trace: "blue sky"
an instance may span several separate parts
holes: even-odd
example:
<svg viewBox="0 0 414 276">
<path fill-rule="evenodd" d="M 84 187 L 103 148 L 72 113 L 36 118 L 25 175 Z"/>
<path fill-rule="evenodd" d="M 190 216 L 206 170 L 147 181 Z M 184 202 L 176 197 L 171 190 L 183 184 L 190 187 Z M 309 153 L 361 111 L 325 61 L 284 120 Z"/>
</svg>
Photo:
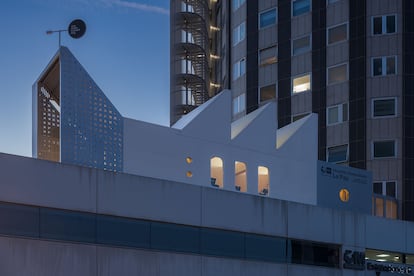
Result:
<svg viewBox="0 0 414 276">
<path fill-rule="evenodd" d="M 71 39 L 67 33 L 62 33 L 62 45 L 67 46 L 113 103 L 123 116 L 164 125 L 169 125 L 169 0 L 2 0 L 0 4 L 0 84 L 0 152 L 27 156 L 31 156 L 31 136 L 32 100 L 31 90 L 34 82 L 58 49 L 58 34 L 46 35 L 46 29 L 66 29 L 71 20 L 79 18 L 86 22 L 87 28 L 85 36 L 79 39 Z"/>
</svg>

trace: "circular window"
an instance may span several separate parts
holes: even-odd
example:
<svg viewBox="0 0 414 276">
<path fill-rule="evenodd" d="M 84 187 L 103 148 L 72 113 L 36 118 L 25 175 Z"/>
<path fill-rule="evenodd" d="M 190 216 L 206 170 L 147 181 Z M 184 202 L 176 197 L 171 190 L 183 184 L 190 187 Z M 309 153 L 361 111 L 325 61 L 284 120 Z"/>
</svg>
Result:
<svg viewBox="0 0 414 276">
<path fill-rule="evenodd" d="M 192 158 L 190 157 L 186 157 L 186 162 L 189 164 L 193 162 Z"/>
<path fill-rule="evenodd" d="M 339 192 L 339 197 L 342 202 L 348 202 L 349 200 L 350 194 L 348 190 L 346 189 L 341 189 Z"/>
<path fill-rule="evenodd" d="M 192 175 L 193 175 L 191 171 L 187 171 L 186 176 L 188 177 L 192 177 Z"/>
</svg>

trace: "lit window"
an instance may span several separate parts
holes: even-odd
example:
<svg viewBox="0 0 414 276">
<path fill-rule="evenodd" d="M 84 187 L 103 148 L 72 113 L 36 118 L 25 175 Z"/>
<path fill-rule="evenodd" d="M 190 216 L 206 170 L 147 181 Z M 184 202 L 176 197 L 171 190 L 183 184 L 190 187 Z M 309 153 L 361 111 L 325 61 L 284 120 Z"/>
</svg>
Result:
<svg viewBox="0 0 414 276">
<path fill-rule="evenodd" d="M 277 47 L 275 46 L 273 46 L 268 48 L 262 49 L 259 52 L 259 62 L 260 66 L 264 66 L 276 63 L 277 61 Z"/>
<path fill-rule="evenodd" d="M 276 20 L 277 14 L 275 7 L 274 9 L 268 10 L 264 12 L 260 13 L 259 18 L 259 27 L 262 28 L 272 25 L 276 24 Z"/>
<path fill-rule="evenodd" d="M 349 200 L 350 194 L 348 190 L 346 189 L 341 189 L 339 192 L 339 196 L 341 201 L 344 202 L 348 202 Z"/>
<path fill-rule="evenodd" d="M 310 35 L 300 38 L 292 40 L 292 54 L 293 56 L 301 54 L 307 52 L 311 50 L 311 42 Z"/>
<path fill-rule="evenodd" d="M 297 16 L 308 12 L 310 11 L 310 0 L 294 0 L 292 3 L 292 14 L 293 16 Z"/>
<path fill-rule="evenodd" d="M 242 94 L 237 97 L 233 99 L 233 115 L 236 115 L 240 113 L 245 111 L 246 103 L 245 97 L 246 95 L 244 94 Z"/>
<path fill-rule="evenodd" d="M 332 125 L 348 121 L 348 104 L 346 103 L 343 104 L 327 107 L 327 125 Z"/>
<path fill-rule="evenodd" d="M 334 66 L 328 68 L 327 73 L 328 76 L 327 77 L 328 85 L 330 85 L 346 81 L 348 79 L 347 75 L 348 69 L 348 65 L 346 64 L 343 64 Z"/>
<path fill-rule="evenodd" d="M 311 85 L 310 74 L 308 74 L 306 75 L 294 78 L 293 79 L 293 93 L 299 93 L 311 90 Z"/>
<path fill-rule="evenodd" d="M 245 58 L 244 58 L 240 60 L 233 65 L 233 80 L 235 80 L 246 73 L 246 62 Z"/>
<path fill-rule="evenodd" d="M 246 25 L 244 21 L 243 23 L 242 23 L 233 29 L 233 46 L 236 45 L 245 39 L 246 29 Z"/>
<path fill-rule="evenodd" d="M 258 169 L 258 193 L 261 195 L 267 195 L 269 192 L 269 172 L 268 168 L 263 166 L 259 166 Z"/>
<path fill-rule="evenodd" d="M 237 10 L 241 5 L 245 3 L 245 0 L 232 0 L 232 3 L 233 11 Z"/>
<path fill-rule="evenodd" d="M 376 158 L 380 158 L 395 157 L 396 155 L 396 148 L 395 141 L 391 140 L 392 141 L 374 141 L 373 144 L 373 157 Z"/>
<path fill-rule="evenodd" d="M 223 186 L 223 162 L 221 158 L 217 157 L 213 157 L 210 161 L 210 171 L 211 181 L 211 185 L 215 187 L 219 187 L 222 188 Z"/>
<path fill-rule="evenodd" d="M 327 150 L 327 160 L 328 162 L 337 163 L 342 163 L 348 161 L 348 145 L 343 145 L 339 146 L 329 147 Z"/>
<path fill-rule="evenodd" d="M 395 33 L 396 31 L 396 15 L 386 15 L 384 16 L 373 17 L 372 20 L 372 34 L 374 35 L 378 35 Z"/>
<path fill-rule="evenodd" d="M 397 208 L 398 206 L 396 198 L 397 196 L 397 186 L 395 181 L 377 181 L 373 183 L 373 194 L 374 192 L 373 201 L 373 214 L 378 216 L 395 219 L 397 218 Z"/>
<path fill-rule="evenodd" d="M 381 99 L 373 99 L 372 102 L 372 114 L 373 118 L 384 117 L 391 117 L 396 116 L 396 98 L 383 98 Z"/>
<path fill-rule="evenodd" d="M 327 30 L 328 37 L 327 39 L 328 45 L 344 41 L 348 39 L 348 33 L 347 35 L 348 30 L 348 26 L 346 23 L 344 24 L 332 27 Z"/>
<path fill-rule="evenodd" d="M 382 57 L 374 58 L 372 60 L 372 75 L 374 76 L 378 76 L 395 75 L 396 73 L 396 56 L 390 56 L 386 57 Z"/>
<path fill-rule="evenodd" d="M 247 190 L 247 180 L 246 169 L 246 165 L 244 162 L 240 162 L 236 161 L 235 164 L 235 188 L 237 191 L 246 192 Z"/>
<path fill-rule="evenodd" d="M 271 100 L 275 98 L 276 96 L 276 85 L 274 84 L 266 86 L 262 87 L 261 87 L 259 92 L 260 94 L 259 96 L 260 102 L 263 102 Z"/>
</svg>

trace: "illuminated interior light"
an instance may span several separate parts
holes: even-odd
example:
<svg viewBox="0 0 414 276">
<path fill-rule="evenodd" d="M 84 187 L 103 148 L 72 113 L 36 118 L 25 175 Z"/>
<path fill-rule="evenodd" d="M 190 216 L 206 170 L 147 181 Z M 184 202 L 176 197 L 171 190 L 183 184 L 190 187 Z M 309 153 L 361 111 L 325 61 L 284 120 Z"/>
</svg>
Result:
<svg viewBox="0 0 414 276">
<path fill-rule="evenodd" d="M 192 177 L 193 175 L 191 171 L 187 171 L 186 176 L 188 177 Z"/>
<path fill-rule="evenodd" d="M 220 59 L 220 56 L 216 55 L 210 54 L 210 58 L 218 60 L 216 59 Z"/>
<path fill-rule="evenodd" d="M 390 257 L 390 255 L 388 254 L 380 254 L 376 255 L 377 257 L 382 258 L 386 257 Z"/>
<path fill-rule="evenodd" d="M 384 259 L 376 259 L 376 261 L 381 262 L 386 262 L 388 260 Z"/>
<path fill-rule="evenodd" d="M 193 159 L 190 157 L 186 157 L 186 162 L 189 164 L 193 162 Z"/>
<path fill-rule="evenodd" d="M 210 30 L 215 31 L 220 31 L 220 28 L 215 26 L 210 26 Z"/>
<path fill-rule="evenodd" d="M 49 99 L 50 97 L 50 93 L 42 86 L 40 90 L 41 90 L 42 94 L 47 98 Z"/>
<path fill-rule="evenodd" d="M 61 110 L 59 105 L 58 104 L 55 100 L 50 100 L 51 105 L 60 113 Z"/>
<path fill-rule="evenodd" d="M 212 83 L 210 83 L 210 86 L 214 88 L 220 88 L 220 84 Z"/>
</svg>

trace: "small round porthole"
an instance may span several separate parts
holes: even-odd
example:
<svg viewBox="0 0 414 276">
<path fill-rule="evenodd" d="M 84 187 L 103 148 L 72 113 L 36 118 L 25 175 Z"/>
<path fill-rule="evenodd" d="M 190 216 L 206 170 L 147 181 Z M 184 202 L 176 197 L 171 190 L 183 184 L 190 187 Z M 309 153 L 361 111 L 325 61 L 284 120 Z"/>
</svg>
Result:
<svg viewBox="0 0 414 276">
<path fill-rule="evenodd" d="M 192 172 L 191 171 L 187 171 L 186 176 L 190 178 L 193 176 Z"/>
<path fill-rule="evenodd" d="M 346 189 L 341 189 L 339 192 L 339 197 L 342 202 L 348 202 L 349 200 L 350 194 L 348 190 Z"/>
<path fill-rule="evenodd" d="M 193 162 L 193 159 L 190 157 L 186 157 L 186 162 L 189 164 Z"/>
</svg>

